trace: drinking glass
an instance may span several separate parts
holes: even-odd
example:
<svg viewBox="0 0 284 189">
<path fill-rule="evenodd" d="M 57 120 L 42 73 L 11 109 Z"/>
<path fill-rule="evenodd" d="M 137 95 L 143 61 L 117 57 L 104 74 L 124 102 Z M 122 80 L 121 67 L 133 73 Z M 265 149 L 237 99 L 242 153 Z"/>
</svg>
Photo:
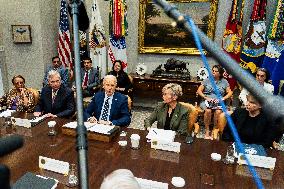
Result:
<svg viewBox="0 0 284 189">
<path fill-rule="evenodd" d="M 74 187 L 78 186 L 78 179 L 76 169 L 76 164 L 70 164 L 70 167 L 68 175 L 68 180 L 66 185 L 69 187 Z"/>
<path fill-rule="evenodd" d="M 234 147 L 233 145 L 229 145 L 227 148 L 227 151 L 226 156 L 223 160 L 224 163 L 227 164 L 234 164 L 235 160 L 234 151 Z"/>
</svg>

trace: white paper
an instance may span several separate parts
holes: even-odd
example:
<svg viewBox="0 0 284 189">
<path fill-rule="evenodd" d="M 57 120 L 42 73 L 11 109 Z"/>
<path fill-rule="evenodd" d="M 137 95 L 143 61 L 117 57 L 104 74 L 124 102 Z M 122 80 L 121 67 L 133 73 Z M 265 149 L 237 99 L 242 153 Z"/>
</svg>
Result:
<svg viewBox="0 0 284 189">
<path fill-rule="evenodd" d="M 158 140 L 156 141 L 152 140 L 151 144 L 151 148 L 156 149 L 158 149 L 168 151 L 175 152 L 179 153 L 180 151 L 180 149 L 181 143 L 177 142 L 169 142 L 161 140 L 160 141 Z"/>
<path fill-rule="evenodd" d="M 174 132 L 176 131 L 168 130 L 153 128 L 151 128 L 147 136 L 145 137 L 148 139 L 152 141 L 154 140 L 159 141 L 173 142 L 175 138 L 176 133 Z"/>
<path fill-rule="evenodd" d="M 275 168 L 276 158 L 269 157 L 263 156 L 254 155 L 246 154 L 246 156 L 251 164 L 253 166 L 265 168 L 273 169 Z M 248 165 L 247 164 L 247 162 L 243 156 L 242 154 L 240 157 L 239 155 L 238 161 L 237 163 L 241 165 L 242 164 Z"/>
<path fill-rule="evenodd" d="M 168 183 L 164 183 L 151 180 L 144 179 L 135 177 L 140 186 L 141 189 L 168 189 Z"/>
<path fill-rule="evenodd" d="M 15 110 L 8 110 L 10 109 L 6 110 L 1 113 L 0 112 L 0 117 L 11 117 L 11 115 L 14 111 L 15 113 Z"/>
<path fill-rule="evenodd" d="M 113 129 L 115 126 L 112 126 L 100 124 L 95 124 L 94 126 L 88 129 L 88 131 L 95 132 L 97 133 L 109 135 L 110 134 L 109 131 Z"/>
<path fill-rule="evenodd" d="M 75 129 L 77 126 L 77 122 L 70 122 L 64 125 L 63 126 L 63 127 Z M 84 125 L 85 125 L 87 129 L 94 126 L 95 125 L 97 125 L 95 123 L 85 122 L 84 121 Z"/>
<path fill-rule="evenodd" d="M 41 156 L 39 156 L 39 168 L 55 172 L 60 173 L 66 175 L 68 175 L 69 169 L 69 163 L 67 162 L 56 160 L 54 159 Z"/>
<path fill-rule="evenodd" d="M 28 119 L 14 118 L 16 122 L 15 121 L 15 125 L 22 127 L 31 128 L 31 124 L 29 120 Z"/>
</svg>

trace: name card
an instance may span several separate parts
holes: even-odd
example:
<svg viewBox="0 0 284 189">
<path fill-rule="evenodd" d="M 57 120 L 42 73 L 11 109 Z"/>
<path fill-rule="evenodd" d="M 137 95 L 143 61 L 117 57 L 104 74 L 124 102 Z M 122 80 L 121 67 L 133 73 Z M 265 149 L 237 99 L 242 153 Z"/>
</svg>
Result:
<svg viewBox="0 0 284 189">
<path fill-rule="evenodd" d="M 268 168 L 272 170 L 274 169 L 276 161 L 276 158 L 269 157 L 263 156 L 253 155 L 247 154 L 247 157 L 251 164 L 253 166 L 265 168 Z M 238 162 L 237 163 L 241 165 L 243 164 L 247 165 L 247 161 L 246 161 L 244 156 L 242 155 L 238 158 Z"/>
<path fill-rule="evenodd" d="M 62 174 L 67 175 L 68 175 L 69 169 L 69 163 L 67 162 L 57 160 L 41 156 L 39 156 L 39 168 L 51 171 Z"/>
<path fill-rule="evenodd" d="M 15 124 L 18 126 L 29 128 L 31 128 L 31 125 L 30 120 L 26 119 L 17 118 L 13 118 L 15 119 Z"/>
<path fill-rule="evenodd" d="M 167 161 L 175 163 L 179 163 L 179 156 L 181 156 L 177 153 L 165 151 L 159 150 L 150 149 L 150 158 L 155 159 L 164 160 L 162 161 Z"/>
<path fill-rule="evenodd" d="M 144 179 L 135 177 L 137 181 L 142 189 L 168 189 L 168 183 L 159 182 L 151 180 Z"/>
<path fill-rule="evenodd" d="M 161 141 L 163 140 L 159 141 L 154 141 L 153 139 L 151 143 L 151 148 L 155 149 L 159 149 L 162 150 L 175 152 L 179 153 L 180 151 L 180 149 L 181 143 L 177 142 Z"/>
</svg>

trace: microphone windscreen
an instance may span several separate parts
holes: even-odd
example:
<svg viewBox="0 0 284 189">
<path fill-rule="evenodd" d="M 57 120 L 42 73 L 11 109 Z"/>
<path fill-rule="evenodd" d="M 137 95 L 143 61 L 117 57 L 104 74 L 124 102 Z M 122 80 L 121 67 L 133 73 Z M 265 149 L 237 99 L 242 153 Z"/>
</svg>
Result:
<svg viewBox="0 0 284 189">
<path fill-rule="evenodd" d="M 1 138 L 0 139 L 0 157 L 7 154 L 12 152 L 17 149 L 23 146 L 24 142 L 24 140 L 22 136 L 16 135 L 11 135 L 13 136 L 9 136 Z"/>
</svg>

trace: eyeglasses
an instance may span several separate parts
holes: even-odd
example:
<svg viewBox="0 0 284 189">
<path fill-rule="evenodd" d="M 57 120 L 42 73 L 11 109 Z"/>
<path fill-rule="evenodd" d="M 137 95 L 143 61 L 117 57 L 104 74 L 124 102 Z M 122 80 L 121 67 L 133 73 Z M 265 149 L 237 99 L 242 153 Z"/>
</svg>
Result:
<svg viewBox="0 0 284 189">
<path fill-rule="evenodd" d="M 258 74 L 255 75 L 258 77 L 265 77 L 265 73 L 264 75 Z"/>
<path fill-rule="evenodd" d="M 53 61 L 53 63 L 56 63 L 61 61 Z"/>
</svg>

